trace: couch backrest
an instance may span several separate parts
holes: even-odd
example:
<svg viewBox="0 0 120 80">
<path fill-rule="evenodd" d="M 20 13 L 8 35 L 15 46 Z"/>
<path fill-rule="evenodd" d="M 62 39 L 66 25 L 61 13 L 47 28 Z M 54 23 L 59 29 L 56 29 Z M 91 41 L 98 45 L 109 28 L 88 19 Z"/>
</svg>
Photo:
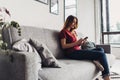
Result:
<svg viewBox="0 0 120 80">
<path fill-rule="evenodd" d="M 41 42 L 45 43 L 52 52 L 56 58 L 62 58 L 64 56 L 63 53 L 63 52 L 60 46 L 58 36 L 59 31 L 55 30 L 48 29 L 42 28 L 33 27 L 27 26 L 21 26 L 21 36 L 18 36 L 17 29 L 12 27 L 6 28 L 4 28 L 2 32 L 3 39 L 6 43 L 7 41 L 8 47 L 9 48 L 11 48 L 12 44 L 17 41 L 23 38 L 27 39 L 28 41 L 30 38 L 38 40 Z"/>
</svg>

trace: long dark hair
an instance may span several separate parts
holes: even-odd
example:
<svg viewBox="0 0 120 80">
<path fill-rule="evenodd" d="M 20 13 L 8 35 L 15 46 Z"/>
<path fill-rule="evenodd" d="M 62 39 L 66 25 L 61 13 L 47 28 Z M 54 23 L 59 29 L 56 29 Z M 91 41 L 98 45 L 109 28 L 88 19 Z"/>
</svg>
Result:
<svg viewBox="0 0 120 80">
<path fill-rule="evenodd" d="M 64 29 L 65 29 L 69 27 L 72 23 L 74 19 L 76 19 L 76 23 L 75 30 L 78 26 L 78 21 L 77 17 L 76 17 L 72 15 L 71 15 L 69 16 L 68 16 L 64 24 L 63 30 Z"/>
</svg>

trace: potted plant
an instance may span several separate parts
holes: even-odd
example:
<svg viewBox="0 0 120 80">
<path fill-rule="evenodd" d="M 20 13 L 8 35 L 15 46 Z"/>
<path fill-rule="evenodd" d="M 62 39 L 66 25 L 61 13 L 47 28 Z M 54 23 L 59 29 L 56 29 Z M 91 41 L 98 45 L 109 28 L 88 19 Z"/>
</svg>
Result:
<svg viewBox="0 0 120 80">
<path fill-rule="evenodd" d="M 17 29 L 18 31 L 18 35 L 21 36 L 21 29 L 19 23 L 15 21 L 6 21 L 6 15 L 5 17 L 6 13 L 9 17 L 11 16 L 9 12 L 6 8 L 0 8 L 0 48 L 2 49 L 6 49 L 7 47 L 7 43 L 3 42 L 1 32 L 2 34 L 2 29 L 5 27 L 13 27 Z"/>
</svg>

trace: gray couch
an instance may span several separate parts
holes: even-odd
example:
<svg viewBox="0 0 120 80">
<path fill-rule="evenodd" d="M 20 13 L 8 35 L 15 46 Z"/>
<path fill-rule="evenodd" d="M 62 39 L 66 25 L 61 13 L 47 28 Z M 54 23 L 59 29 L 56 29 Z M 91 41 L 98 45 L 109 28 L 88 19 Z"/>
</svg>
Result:
<svg viewBox="0 0 120 80">
<path fill-rule="evenodd" d="M 65 57 L 61 48 L 59 45 L 58 34 L 59 31 L 55 30 L 48 29 L 42 28 L 33 27 L 27 26 L 21 26 L 22 30 L 21 28 L 22 33 L 21 36 L 18 36 L 17 31 L 15 28 L 4 28 L 3 31 L 2 36 L 3 34 L 3 40 L 8 43 L 8 48 L 11 49 L 13 43 L 19 40 L 20 39 L 24 38 L 28 40 L 31 38 L 37 39 L 38 40 L 46 44 L 47 46 L 48 47 L 59 62 L 61 66 L 61 68 L 53 68 L 43 67 L 41 71 L 40 69 L 39 71 L 38 64 L 34 62 L 36 62 L 36 58 L 33 53 L 23 52 L 16 52 L 12 51 L 7 53 L 8 54 L 2 54 L 0 51 L 0 80 L 38 80 L 38 78 L 42 78 L 44 80 L 95 80 L 98 75 L 100 75 L 99 69 L 98 71 L 96 67 L 91 61 L 83 60 L 73 60 L 65 58 Z M 111 54 L 110 50 L 110 46 L 108 45 L 99 45 L 97 46 L 101 46 L 104 48 L 106 53 L 108 53 L 110 54 L 106 54 L 108 59 L 109 65 L 111 66 L 114 61 L 115 57 Z"/>
</svg>

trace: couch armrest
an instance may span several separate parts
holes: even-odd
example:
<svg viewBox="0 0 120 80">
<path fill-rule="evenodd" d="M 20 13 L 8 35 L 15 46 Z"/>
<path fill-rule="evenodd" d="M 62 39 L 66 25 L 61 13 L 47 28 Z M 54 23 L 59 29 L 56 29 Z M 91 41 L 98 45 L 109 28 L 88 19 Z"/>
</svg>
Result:
<svg viewBox="0 0 120 80">
<path fill-rule="evenodd" d="M 18 54 L 9 52 L 5 53 L 7 52 L 2 52 L 0 49 L 0 80 L 25 80 L 25 56 L 22 54 Z"/>
<path fill-rule="evenodd" d="M 38 57 L 35 53 L 25 52 L 20 52 L 10 51 L 6 53 L 5 51 L 5 53 L 0 51 L 0 80 L 38 80 L 38 72 L 41 67 L 41 64 L 38 62 L 41 62 L 41 59 L 40 61 Z"/>
<path fill-rule="evenodd" d="M 15 52 L 19 54 L 24 54 L 25 56 L 25 77 L 26 79 L 24 80 L 38 80 L 38 72 L 40 68 L 41 70 L 41 60 L 39 56 L 37 55 L 35 54 L 37 53 L 27 52 Z"/>
<path fill-rule="evenodd" d="M 102 47 L 104 49 L 105 53 L 111 54 L 111 46 L 108 44 L 97 44 L 96 47 Z"/>
</svg>

